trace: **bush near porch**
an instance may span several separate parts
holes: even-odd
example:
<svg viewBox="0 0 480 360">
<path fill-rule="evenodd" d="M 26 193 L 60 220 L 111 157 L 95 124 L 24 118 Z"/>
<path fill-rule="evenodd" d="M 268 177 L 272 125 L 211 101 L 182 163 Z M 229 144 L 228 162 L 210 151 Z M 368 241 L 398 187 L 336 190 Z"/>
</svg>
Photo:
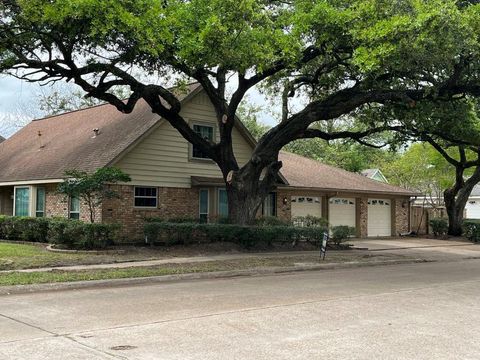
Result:
<svg viewBox="0 0 480 360">
<path fill-rule="evenodd" d="M 15 241 L 42 242 L 48 242 L 63 247 L 71 249 L 101 249 L 113 245 L 120 227 L 115 224 L 97 224 L 85 223 L 80 221 L 60 218 L 40 218 L 22 217 L 0 216 L 0 239 Z"/>
</svg>

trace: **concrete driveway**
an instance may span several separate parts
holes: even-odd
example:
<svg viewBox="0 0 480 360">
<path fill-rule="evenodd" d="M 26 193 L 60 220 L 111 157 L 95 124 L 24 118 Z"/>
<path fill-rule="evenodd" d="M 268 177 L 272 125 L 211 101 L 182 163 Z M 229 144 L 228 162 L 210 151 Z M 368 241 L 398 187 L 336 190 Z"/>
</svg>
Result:
<svg viewBox="0 0 480 360">
<path fill-rule="evenodd" d="M 444 261 L 480 258 L 480 244 L 475 244 L 463 239 L 454 239 L 448 240 L 420 238 L 409 238 L 384 239 L 378 239 L 374 238 L 357 240 L 351 241 L 356 248 L 367 249 L 375 254 L 382 253 L 393 253 L 400 254 L 433 260 Z"/>
<path fill-rule="evenodd" d="M 480 359 L 480 345 L 477 335 L 480 331 L 480 260 L 454 261 L 300 273 L 288 275 L 182 282 L 156 285 L 29 294 L 0 297 L 0 359 L 207 359 Z"/>
</svg>

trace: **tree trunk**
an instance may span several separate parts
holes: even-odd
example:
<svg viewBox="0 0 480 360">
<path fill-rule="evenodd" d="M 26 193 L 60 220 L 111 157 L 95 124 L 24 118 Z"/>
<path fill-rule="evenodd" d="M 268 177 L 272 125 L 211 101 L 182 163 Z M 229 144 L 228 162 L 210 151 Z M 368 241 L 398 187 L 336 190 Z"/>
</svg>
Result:
<svg viewBox="0 0 480 360">
<path fill-rule="evenodd" d="M 266 161 L 251 161 L 239 170 L 237 171 L 224 172 L 228 199 L 229 214 L 229 218 L 233 223 L 243 225 L 249 225 L 254 224 L 258 211 L 267 195 L 275 189 L 279 171 L 282 164 L 275 159 Z"/>
<path fill-rule="evenodd" d="M 235 187 L 229 186 L 227 190 L 229 209 L 229 218 L 233 223 L 241 225 L 251 225 L 255 223 L 257 213 L 262 203 L 262 199 L 250 185 L 241 190 L 236 189 Z"/>
<path fill-rule="evenodd" d="M 452 189 L 447 189 L 444 193 L 444 198 L 446 211 L 447 211 L 449 227 L 448 228 L 448 235 L 455 236 L 462 236 L 462 231 L 463 215 L 464 207 L 460 206 L 457 202 L 455 191 L 451 188 Z"/>
<path fill-rule="evenodd" d="M 464 168 L 458 167 L 456 171 L 457 171 L 456 181 L 453 187 L 452 187 L 444 191 L 444 200 L 449 222 L 448 234 L 452 236 L 461 236 L 463 232 L 462 226 L 464 221 L 463 215 L 467 201 L 474 187 L 480 180 L 480 166 L 477 166 L 472 176 L 466 180 L 463 179 Z"/>
</svg>

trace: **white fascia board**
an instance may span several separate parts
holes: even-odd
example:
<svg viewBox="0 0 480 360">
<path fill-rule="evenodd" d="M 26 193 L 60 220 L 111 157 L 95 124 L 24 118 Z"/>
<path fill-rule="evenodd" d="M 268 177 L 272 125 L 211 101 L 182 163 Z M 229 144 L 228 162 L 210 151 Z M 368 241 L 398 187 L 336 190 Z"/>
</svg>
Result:
<svg viewBox="0 0 480 360">
<path fill-rule="evenodd" d="M 0 182 L 0 186 L 16 186 L 29 185 L 44 184 L 59 183 L 64 182 L 64 179 L 47 179 L 43 180 L 30 180 L 20 181 L 4 182 Z"/>
</svg>

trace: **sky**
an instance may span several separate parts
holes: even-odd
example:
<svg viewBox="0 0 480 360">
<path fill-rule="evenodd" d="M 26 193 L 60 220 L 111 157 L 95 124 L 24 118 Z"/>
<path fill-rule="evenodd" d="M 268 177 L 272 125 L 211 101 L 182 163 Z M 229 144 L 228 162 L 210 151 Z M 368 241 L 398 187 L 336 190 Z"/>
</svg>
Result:
<svg viewBox="0 0 480 360">
<path fill-rule="evenodd" d="M 29 118 L 33 118 L 35 113 L 39 113 L 38 104 L 36 104 L 36 97 L 42 89 L 38 83 L 30 83 L 8 76 L 0 76 L 0 136 L 9 137 L 25 123 L 25 119 L 18 119 L 20 114 Z M 248 98 L 250 102 L 264 107 L 265 109 L 259 116 L 261 122 L 272 126 L 276 124 L 276 120 L 267 109 L 272 106 L 266 100 L 264 96 L 256 89 L 252 89 L 248 94 Z"/>
<path fill-rule="evenodd" d="M 14 124 L 16 117 L 17 119 L 21 113 L 32 113 L 35 97 L 39 90 L 39 85 L 27 83 L 14 78 L 13 77 L 1 76 L 0 79 L 0 135 L 7 137 L 20 128 Z M 23 123 L 26 121 L 20 118 L 18 123 Z"/>
</svg>

